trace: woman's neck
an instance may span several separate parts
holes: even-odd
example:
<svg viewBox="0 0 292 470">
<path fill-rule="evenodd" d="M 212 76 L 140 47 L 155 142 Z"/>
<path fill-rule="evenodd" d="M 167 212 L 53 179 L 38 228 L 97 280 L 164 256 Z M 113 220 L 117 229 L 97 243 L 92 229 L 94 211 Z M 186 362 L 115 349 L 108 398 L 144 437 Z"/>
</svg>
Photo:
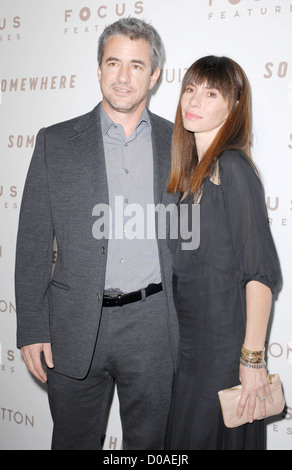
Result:
<svg viewBox="0 0 292 470">
<path fill-rule="evenodd" d="M 213 139 L 210 139 L 210 136 L 206 136 L 206 133 L 194 133 L 198 158 L 198 161 L 201 161 L 206 151 L 210 145 Z"/>
<path fill-rule="evenodd" d="M 215 138 L 223 124 L 223 122 L 219 127 L 203 132 L 195 132 L 194 135 L 196 146 L 198 158 L 199 162 L 201 160 Z"/>
</svg>

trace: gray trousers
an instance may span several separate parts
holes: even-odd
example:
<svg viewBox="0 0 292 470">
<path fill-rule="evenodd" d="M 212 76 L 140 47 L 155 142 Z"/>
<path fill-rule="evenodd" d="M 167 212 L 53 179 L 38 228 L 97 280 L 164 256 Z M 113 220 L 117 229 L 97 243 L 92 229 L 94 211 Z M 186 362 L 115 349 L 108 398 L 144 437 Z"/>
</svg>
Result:
<svg viewBox="0 0 292 470">
<path fill-rule="evenodd" d="M 166 306 L 165 295 L 163 291 L 146 298 L 144 301 L 129 304 L 122 307 L 103 308 L 100 326 L 95 351 L 90 370 L 86 378 L 80 380 L 67 377 L 53 371 L 48 371 L 48 390 L 50 407 L 54 424 L 52 444 L 52 450 L 96 450 L 101 449 L 114 382 L 117 387 L 123 436 L 123 450 L 158 450 L 163 448 L 170 401 L 173 366 L 166 316 Z"/>
</svg>

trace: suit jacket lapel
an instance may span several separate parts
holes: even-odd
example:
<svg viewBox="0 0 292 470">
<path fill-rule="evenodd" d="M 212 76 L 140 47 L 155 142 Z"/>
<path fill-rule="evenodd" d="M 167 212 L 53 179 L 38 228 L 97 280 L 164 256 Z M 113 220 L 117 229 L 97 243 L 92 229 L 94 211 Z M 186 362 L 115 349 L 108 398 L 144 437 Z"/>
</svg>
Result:
<svg viewBox="0 0 292 470">
<path fill-rule="evenodd" d="M 82 160 L 89 177 L 95 193 L 101 201 L 108 204 L 108 189 L 106 169 L 103 141 L 102 137 L 99 110 L 101 103 L 89 113 L 79 118 L 74 127 L 75 133 L 70 140 L 76 153 Z M 169 136 L 165 136 L 164 132 L 161 132 L 160 120 L 148 110 L 151 122 L 152 130 L 153 159 L 154 181 L 154 203 L 157 204 L 161 202 L 165 192 L 169 177 L 170 171 L 170 145 Z"/>
<path fill-rule="evenodd" d="M 148 111 L 150 116 L 152 129 L 153 160 L 154 180 L 154 200 L 155 204 L 160 203 L 165 193 L 169 178 L 170 172 L 170 145 L 169 136 L 165 136 L 165 134 L 161 131 L 161 127 L 159 123 L 159 119 L 154 115 Z"/>
<path fill-rule="evenodd" d="M 81 117 L 74 126 L 76 133 L 70 140 L 79 157 L 81 157 L 85 168 L 91 181 L 94 190 L 99 200 L 105 203 L 108 203 L 108 190 L 106 170 L 104 151 L 99 112 L 99 104 L 88 114 Z"/>
</svg>

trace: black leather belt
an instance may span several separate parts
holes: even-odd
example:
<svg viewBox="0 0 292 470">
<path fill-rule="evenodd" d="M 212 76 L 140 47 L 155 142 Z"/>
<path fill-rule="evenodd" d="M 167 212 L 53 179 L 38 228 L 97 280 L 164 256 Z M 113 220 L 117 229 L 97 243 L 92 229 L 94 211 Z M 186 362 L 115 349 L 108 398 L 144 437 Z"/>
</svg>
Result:
<svg viewBox="0 0 292 470">
<path fill-rule="evenodd" d="M 143 290 L 139 290 L 131 293 L 126 294 L 108 295 L 104 295 L 103 300 L 103 306 L 109 307 L 122 306 L 126 304 L 141 301 L 143 297 Z M 156 293 L 162 291 L 162 284 L 161 283 L 157 284 L 149 284 L 147 288 L 145 289 L 145 293 L 146 297 L 147 297 Z"/>
</svg>

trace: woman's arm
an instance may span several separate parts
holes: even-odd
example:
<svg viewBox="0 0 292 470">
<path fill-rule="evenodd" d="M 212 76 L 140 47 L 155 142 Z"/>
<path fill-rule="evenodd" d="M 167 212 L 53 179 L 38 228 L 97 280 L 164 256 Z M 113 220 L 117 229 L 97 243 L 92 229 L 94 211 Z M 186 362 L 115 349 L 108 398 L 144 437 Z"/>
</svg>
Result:
<svg viewBox="0 0 292 470">
<path fill-rule="evenodd" d="M 270 289 L 265 285 L 257 281 L 250 281 L 246 286 L 246 312 L 247 318 L 245 338 L 243 347 L 250 351 L 260 351 L 264 350 L 264 346 L 271 308 L 272 294 Z M 261 415 L 265 416 L 266 400 L 273 404 L 269 383 L 267 376 L 266 368 L 255 369 L 247 367 L 241 364 L 240 367 L 240 380 L 242 384 L 242 392 L 237 411 L 238 416 L 242 416 L 245 406 L 247 406 L 247 414 L 249 422 L 253 422 L 254 411 L 257 398 L 260 402 Z M 265 399 L 260 399 L 259 397 L 265 397 Z"/>
</svg>

